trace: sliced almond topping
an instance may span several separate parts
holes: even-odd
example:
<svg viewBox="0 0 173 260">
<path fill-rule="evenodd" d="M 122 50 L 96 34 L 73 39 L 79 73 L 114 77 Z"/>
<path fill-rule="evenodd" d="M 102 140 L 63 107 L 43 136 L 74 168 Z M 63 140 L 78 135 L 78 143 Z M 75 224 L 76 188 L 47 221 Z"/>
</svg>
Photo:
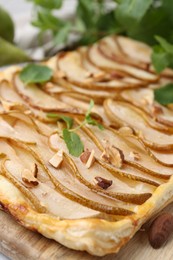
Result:
<svg viewBox="0 0 173 260">
<path fill-rule="evenodd" d="M 59 168 L 60 167 L 62 162 L 63 162 L 63 151 L 61 150 L 57 152 L 49 161 L 50 164 L 55 168 Z"/>
<path fill-rule="evenodd" d="M 24 110 L 24 114 L 28 115 L 32 114 L 32 111 L 30 110 L 26 110 L 25 112 Z"/>
<path fill-rule="evenodd" d="M 24 169 L 24 171 L 22 173 L 22 181 L 26 184 L 30 185 L 37 186 L 39 183 L 35 176 L 34 177 L 34 172 L 33 172 L 28 169 Z"/>
<path fill-rule="evenodd" d="M 131 151 L 129 155 L 129 157 L 133 159 L 134 160 L 138 160 L 136 161 L 140 160 L 140 156 L 139 153 L 135 152 L 136 151 Z"/>
<path fill-rule="evenodd" d="M 66 76 L 66 74 L 62 71 L 60 70 L 58 70 L 54 73 L 53 77 L 54 79 L 65 78 Z"/>
<path fill-rule="evenodd" d="M 8 102 L 10 101 L 1 100 L 1 103 L 5 111 L 7 111 L 7 112 L 11 110 L 12 108 L 13 110 L 14 103 Z"/>
<path fill-rule="evenodd" d="M 48 83 L 45 83 L 44 88 L 46 89 L 50 89 L 54 87 L 54 84 L 50 82 L 46 82 Z"/>
<path fill-rule="evenodd" d="M 81 159 L 82 163 L 86 164 L 91 154 L 91 153 L 87 148 L 87 150 L 83 152 L 80 156 L 80 161 Z"/>
<path fill-rule="evenodd" d="M 150 93 L 150 94 L 147 95 L 142 98 L 144 99 L 141 100 L 144 105 L 153 105 L 154 99 L 154 94 L 152 90 Z"/>
<path fill-rule="evenodd" d="M 112 180 L 108 180 L 104 178 L 98 176 L 96 177 L 95 178 L 97 182 L 97 185 L 102 188 L 105 189 L 106 189 L 112 185 L 113 181 Z"/>
<path fill-rule="evenodd" d="M 133 130 L 134 129 L 128 126 L 124 126 L 120 128 L 119 131 L 121 133 L 125 135 L 128 135 L 135 134 L 135 131 Z"/>
<path fill-rule="evenodd" d="M 82 162 L 82 163 L 86 164 L 86 167 L 89 168 L 94 164 L 95 160 L 95 155 L 94 157 L 95 151 L 93 150 L 90 152 L 88 149 L 82 153 L 80 157 L 80 159 Z"/>
<path fill-rule="evenodd" d="M 95 152 L 96 151 L 92 150 L 86 164 L 86 166 L 88 169 L 94 164 L 95 160 L 95 155 L 94 157 Z"/>
<path fill-rule="evenodd" d="M 113 165 L 118 168 L 121 168 L 124 161 L 124 155 L 122 151 L 118 148 L 114 146 L 107 146 L 101 156 L 102 159 L 108 163 L 109 163 Z"/>
<path fill-rule="evenodd" d="M 32 172 L 35 178 L 37 178 L 38 171 L 38 167 L 36 163 L 35 162 L 34 167 Z"/>
<path fill-rule="evenodd" d="M 163 110 L 162 107 L 155 105 L 153 105 L 152 108 L 152 115 L 155 116 L 160 115 L 158 114 L 163 114 Z"/>
</svg>

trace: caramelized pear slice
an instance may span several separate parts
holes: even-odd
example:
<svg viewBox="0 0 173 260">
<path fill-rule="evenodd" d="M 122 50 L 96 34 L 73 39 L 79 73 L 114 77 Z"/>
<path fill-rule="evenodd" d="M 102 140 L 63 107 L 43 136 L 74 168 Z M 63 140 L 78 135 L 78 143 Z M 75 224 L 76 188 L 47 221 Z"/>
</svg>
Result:
<svg viewBox="0 0 173 260">
<path fill-rule="evenodd" d="M 155 150 L 161 150 L 166 151 L 173 150 L 173 135 L 164 133 L 152 128 L 135 108 L 126 102 L 114 101 L 110 99 L 106 100 L 104 104 L 105 110 L 110 120 L 119 124 L 119 126 L 129 126 L 133 128 L 138 135 L 143 141 L 146 145 Z M 155 142 L 155 137 L 157 137 L 157 139 Z"/>
<path fill-rule="evenodd" d="M 71 89 L 72 92 L 77 92 L 75 93 L 80 94 L 82 95 L 90 98 L 96 100 L 97 103 L 102 103 L 105 98 L 114 97 L 118 94 L 116 92 L 112 93 L 110 91 L 102 90 L 97 91 L 99 90 L 92 89 L 82 88 L 76 85 L 71 83 L 64 79 L 60 79 L 58 82 L 58 84 L 60 84 L 65 87 L 65 86 Z M 69 93 L 68 94 L 69 96 Z"/>
<path fill-rule="evenodd" d="M 154 82 L 158 80 L 158 76 L 155 75 L 143 70 L 127 65 L 118 63 L 119 62 L 111 61 L 111 60 L 106 58 L 100 51 L 98 47 L 98 44 L 93 44 L 88 50 L 88 57 L 92 63 L 102 69 L 108 71 L 121 71 L 125 73 L 134 77 L 142 80 L 146 82 Z"/>
<path fill-rule="evenodd" d="M 144 64 L 148 66 L 144 69 L 146 69 L 151 62 L 151 55 L 152 49 L 146 44 L 129 38 L 121 36 L 119 36 L 114 38 L 115 40 L 119 45 L 123 54 L 132 60 L 137 62 L 140 64 L 144 65 Z"/>
<path fill-rule="evenodd" d="M 151 49 L 146 45 L 129 39 L 124 37 L 108 37 L 110 36 L 103 38 L 98 44 L 100 50 L 105 57 L 109 59 L 117 62 L 121 64 L 126 64 L 139 68 L 146 70 L 147 70 L 148 67 L 151 61 L 150 60 L 150 55 L 146 57 L 145 58 L 145 53 L 146 51 L 148 55 L 148 49 L 150 54 L 151 53 Z M 125 45 L 126 43 L 126 49 L 125 47 L 124 49 Z M 134 53 L 133 58 L 132 57 L 132 53 L 133 55 Z"/>
<path fill-rule="evenodd" d="M 155 101 L 154 100 L 154 94 L 152 89 L 140 89 L 136 90 L 128 90 L 124 91 L 120 94 L 123 99 L 124 100 L 128 102 L 133 104 L 146 112 L 149 116 L 153 118 L 158 122 L 169 127 L 172 127 L 173 125 L 173 111 L 167 107 L 161 105 Z M 168 128 L 168 131 L 171 131 L 171 129 L 169 130 Z"/>
<path fill-rule="evenodd" d="M 78 182 L 78 183 L 74 184 L 74 180 L 70 176 L 70 172 L 68 168 L 68 163 L 67 165 L 63 163 L 61 169 L 56 169 L 49 164 L 47 158 L 51 158 L 54 154 L 47 146 L 47 142 L 43 142 L 42 137 L 40 140 L 40 135 L 33 131 L 32 135 L 37 139 L 37 146 L 32 147 L 32 150 L 27 147 L 24 148 L 32 153 L 31 154 L 43 165 L 49 177 L 55 186 L 58 192 L 62 193 L 64 195 L 68 198 L 78 202 L 83 205 L 102 212 L 109 214 L 117 214 L 121 215 L 127 214 L 131 208 L 128 207 L 128 205 L 121 203 L 114 199 L 114 200 L 95 194 L 88 188 Z M 26 135 L 31 135 L 31 130 L 26 126 L 22 126 L 21 131 L 25 129 Z M 19 127 L 18 130 L 20 133 Z M 122 207 L 122 212 L 121 210 Z"/>
<path fill-rule="evenodd" d="M 71 167 L 73 172 L 75 176 L 78 180 L 89 188 L 94 192 L 107 195 L 109 197 L 132 203 L 140 204 L 144 202 L 145 200 L 149 198 L 150 194 L 153 190 L 152 186 L 148 187 L 147 185 L 143 184 L 143 191 L 138 193 L 138 183 L 129 179 L 130 185 L 124 181 L 120 175 L 112 175 L 107 169 L 103 167 L 97 162 L 93 163 L 93 164 L 88 170 L 84 163 L 79 159 L 81 158 L 76 158 L 72 156 L 67 155 L 68 152 L 65 144 L 63 140 L 59 139 L 57 135 L 54 135 L 52 140 L 50 139 L 52 147 L 56 150 L 58 150 L 60 146 L 66 153 L 65 157 L 67 161 Z M 97 176 L 111 180 L 112 180 L 112 184 L 110 188 L 106 191 L 102 189 L 95 185 L 94 181 Z M 83 139 L 80 134 L 80 136 L 84 142 L 85 140 L 85 146 L 89 148 L 89 140 L 83 136 Z"/>
<path fill-rule="evenodd" d="M 29 105 L 30 106 L 37 109 L 41 109 L 42 111 L 51 112 L 49 111 L 53 112 L 68 113 L 68 112 L 78 114 L 82 113 L 83 112 L 79 110 L 81 109 L 74 109 L 73 107 L 69 106 L 58 100 L 50 96 L 43 91 L 37 85 L 33 84 L 32 84 L 25 86 L 23 82 L 20 80 L 18 75 L 16 73 L 13 80 L 15 88 L 17 92 Z"/>
<path fill-rule="evenodd" d="M 52 184 L 47 176 L 41 168 L 40 166 L 38 169 L 38 174 L 37 178 L 40 184 L 31 188 L 26 186 L 26 187 L 22 184 L 21 175 L 21 171 L 27 168 L 30 169 L 35 161 L 26 151 L 21 150 L 18 148 L 11 147 L 3 141 L 0 142 L 0 147 L 2 146 L 10 159 L 11 160 L 7 160 L 4 166 L 5 176 L 10 179 L 11 182 L 31 201 L 38 211 L 38 212 L 44 208 L 46 209 L 48 213 L 55 215 L 61 218 L 70 219 L 82 218 L 89 217 L 99 217 L 100 213 L 96 211 L 92 210 L 77 203 L 68 199 L 56 191 L 54 185 Z M 76 209 L 74 212 L 74 208 Z"/>
<path fill-rule="evenodd" d="M 153 179 L 153 177 L 165 179 L 169 179 L 170 177 L 173 173 L 173 169 L 168 167 L 161 166 L 159 162 L 156 162 L 152 156 L 150 149 L 145 146 L 136 136 L 130 135 L 125 135 L 113 129 L 108 129 L 105 127 L 104 131 L 100 131 L 97 127 L 92 126 L 88 126 L 90 129 L 90 134 L 96 138 L 97 138 L 104 150 L 107 145 L 113 145 L 115 146 L 123 152 L 125 159 L 125 163 L 134 167 L 144 172 L 148 175 L 151 175 L 150 179 Z M 132 157 L 132 153 L 136 153 L 138 156 L 137 160 L 133 155 Z M 143 173 L 143 177 L 144 176 L 144 174 L 146 179 L 146 175 Z"/>
<path fill-rule="evenodd" d="M 70 81 L 70 79 L 75 81 L 78 82 L 91 82 L 95 80 L 93 73 L 87 70 L 82 66 L 82 62 L 80 54 L 76 51 L 72 51 L 70 52 L 66 52 L 60 53 L 57 57 L 57 63 L 58 69 L 64 73 L 65 77 L 67 77 Z"/>
</svg>

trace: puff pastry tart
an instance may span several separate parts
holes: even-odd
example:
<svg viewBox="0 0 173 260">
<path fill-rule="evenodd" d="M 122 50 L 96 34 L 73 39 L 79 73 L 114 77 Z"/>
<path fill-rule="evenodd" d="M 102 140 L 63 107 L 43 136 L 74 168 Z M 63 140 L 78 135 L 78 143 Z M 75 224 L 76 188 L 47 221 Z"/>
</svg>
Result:
<svg viewBox="0 0 173 260">
<path fill-rule="evenodd" d="M 154 101 L 153 90 L 165 82 L 170 82 L 173 78 L 173 70 L 166 70 L 159 76 L 155 74 L 150 61 L 151 49 L 146 45 L 124 37 L 109 36 L 103 39 L 89 47 L 82 47 L 74 51 L 60 53 L 45 63 L 53 70 L 53 76 L 51 80 L 43 84 L 24 84 L 19 77 L 21 67 L 12 67 L 0 72 L 0 166 L 1 170 L 0 179 L 0 200 L 1 208 L 10 214 L 25 227 L 32 230 L 36 230 L 43 235 L 73 249 L 86 251 L 94 255 L 103 256 L 110 253 L 116 253 L 140 228 L 151 217 L 173 200 L 173 113 L 171 108 L 164 107 Z M 71 132 L 75 132 L 83 146 L 81 153 L 77 156 L 70 152 L 62 134 L 66 125 L 63 119 L 65 115 L 73 121 Z M 89 116 L 95 123 L 84 122 L 91 98 L 96 102 Z M 50 113 L 56 114 L 55 118 L 49 117 Z M 98 124 L 102 125 L 104 129 L 100 130 Z"/>
</svg>

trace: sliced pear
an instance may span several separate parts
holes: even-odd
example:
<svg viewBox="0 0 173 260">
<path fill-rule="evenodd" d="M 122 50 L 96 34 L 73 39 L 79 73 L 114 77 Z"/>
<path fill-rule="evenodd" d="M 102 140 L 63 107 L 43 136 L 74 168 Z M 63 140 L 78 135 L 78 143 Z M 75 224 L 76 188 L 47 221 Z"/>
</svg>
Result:
<svg viewBox="0 0 173 260">
<path fill-rule="evenodd" d="M 102 69 L 108 71 L 121 71 L 125 73 L 134 77 L 142 80 L 146 82 L 154 82 L 158 80 L 158 76 L 137 68 L 131 66 L 118 63 L 119 62 L 112 61 L 103 56 L 100 51 L 98 47 L 98 44 L 93 44 L 88 50 L 88 57 L 90 60 L 92 62 L 97 66 Z"/>
<path fill-rule="evenodd" d="M 169 127 L 172 127 L 173 125 L 173 111 L 167 107 L 161 105 L 155 101 L 154 100 L 154 94 L 152 89 L 148 89 L 140 88 L 142 89 L 132 90 L 127 90 L 120 93 L 121 97 L 126 101 L 133 104 L 143 110 L 151 117 L 155 119 L 156 121 Z M 168 128 L 168 131 L 171 131 L 171 129 L 169 130 Z"/>
<path fill-rule="evenodd" d="M 47 173 L 53 183 L 56 187 L 57 190 L 63 194 L 66 194 L 66 197 L 73 200 L 78 201 L 83 205 L 89 205 L 87 206 L 93 209 L 93 207 L 98 209 L 99 207 L 99 211 L 104 212 L 110 214 L 129 214 L 126 212 L 129 210 L 125 204 L 124 205 L 120 203 L 117 201 L 104 198 L 101 198 L 101 202 L 100 200 L 100 196 L 97 195 L 92 193 L 87 187 L 85 189 L 82 185 L 82 188 L 80 183 L 79 181 L 78 185 L 74 185 L 73 179 L 70 178 L 69 172 L 68 165 L 62 165 L 62 169 L 56 169 L 51 166 L 48 162 L 48 158 L 52 158 L 53 154 L 47 147 L 47 143 L 43 143 L 42 139 L 35 133 L 31 134 L 34 135 L 37 140 L 37 146 L 34 146 L 32 149 L 34 153 L 34 157 L 35 155 L 38 161 L 40 159 L 45 166 L 47 170 Z M 23 126 L 21 130 L 25 128 L 28 135 L 30 130 L 30 132 L 32 131 L 28 128 Z M 37 157 L 35 152 L 39 154 L 40 157 Z M 27 149 L 29 149 L 30 148 L 25 148 L 32 153 L 32 151 Z M 95 199 L 97 202 L 97 204 L 94 204 Z M 114 206 L 117 205 L 117 207 Z M 128 210 L 124 211 L 126 209 Z M 19 127 L 18 130 L 19 132 Z M 121 210 L 122 207 L 122 212 Z"/>
<path fill-rule="evenodd" d="M 110 91 L 102 90 L 97 91 L 99 90 L 92 89 L 82 88 L 71 83 L 64 79 L 60 79 L 58 83 L 61 85 L 65 87 L 66 86 L 71 89 L 72 92 L 75 93 L 83 95 L 85 99 L 85 97 L 89 97 L 91 99 L 95 99 L 93 100 L 97 102 L 95 103 L 102 103 L 105 98 L 108 97 L 115 97 L 117 94 L 117 92 L 111 93 Z M 66 94 L 69 95 L 69 93 Z"/>
<path fill-rule="evenodd" d="M 15 149 L 11 147 L 6 143 L 1 141 L 0 144 L 4 148 L 6 148 L 5 152 L 7 153 L 10 160 L 6 161 L 4 168 L 5 172 L 5 176 L 10 179 L 17 188 L 31 201 L 38 211 L 46 209 L 48 213 L 53 214 L 61 218 L 72 219 L 88 217 L 99 217 L 100 213 L 91 209 L 84 207 L 77 203 L 69 200 L 60 194 L 56 192 L 55 187 L 52 185 L 47 177 L 40 167 L 38 173 L 38 179 L 40 179 L 38 187 L 32 187 L 32 189 L 28 189 L 22 184 L 21 177 L 21 171 L 27 167 L 31 167 L 34 162 L 32 157 L 20 150 L 19 148 L 14 150 Z M 18 152 L 18 156 L 16 155 L 16 151 Z M 59 204 L 59 207 L 55 206 Z M 74 212 L 74 208 L 76 209 Z M 41 201 L 41 206 L 40 204 Z"/>
<path fill-rule="evenodd" d="M 76 51 L 70 51 L 72 52 L 60 53 L 57 57 L 57 65 L 59 70 L 63 72 L 68 79 L 71 79 L 78 82 L 85 82 L 90 81 L 90 82 L 94 81 L 94 74 L 84 68 L 82 65 L 82 63 L 80 53 L 79 53 Z"/>
<path fill-rule="evenodd" d="M 98 162 L 95 162 L 88 170 L 85 164 L 78 158 L 73 157 L 66 154 L 66 159 L 71 165 L 74 174 L 77 179 L 93 191 L 97 193 L 104 194 L 108 196 L 109 197 L 118 199 L 124 201 L 139 204 L 143 203 L 150 196 L 149 193 L 154 189 L 145 185 L 144 184 L 143 192 L 140 192 L 140 196 L 138 193 L 138 183 L 129 180 L 130 184 L 129 186 L 127 181 L 126 185 L 123 179 L 123 182 L 120 175 L 112 175 L 106 168 L 102 167 L 101 166 Z M 109 189 L 105 191 L 105 190 L 101 189 L 95 185 L 94 181 L 96 176 L 99 176 L 107 179 L 111 179 L 113 183 Z M 61 142 L 60 146 L 67 154 L 68 152 L 66 146 L 63 140 L 59 140 L 57 135 L 52 137 L 54 139 L 50 139 L 52 147 L 56 150 L 58 150 L 59 146 L 58 144 Z M 82 140 L 85 141 L 85 146 L 87 150 L 90 145 L 89 144 L 89 140 L 82 135 Z M 52 140 L 54 140 L 53 142 L 52 144 Z M 92 146 L 93 148 L 93 143 Z"/>
<path fill-rule="evenodd" d="M 149 65 L 151 62 L 151 57 L 152 49 L 146 44 L 139 41 L 134 40 L 126 37 L 120 36 L 114 38 L 117 43 L 118 43 L 120 47 L 122 52 L 128 57 L 132 60 L 137 61 L 137 62 L 142 64 Z"/>
<path fill-rule="evenodd" d="M 137 111 L 134 107 L 125 102 L 115 101 L 114 101 L 110 99 L 105 101 L 104 106 L 105 106 L 105 110 L 110 120 L 117 122 L 120 126 L 131 126 L 140 137 L 143 141 L 144 143 L 150 147 L 155 150 L 161 150 L 166 151 L 173 150 L 173 135 L 164 133 L 152 128 L 149 125 L 146 121 Z M 157 137 L 157 141 L 152 141 L 155 140 L 155 136 Z"/>
<path fill-rule="evenodd" d="M 146 147 L 143 143 L 138 140 L 138 138 L 132 135 L 123 135 L 117 131 L 110 129 L 104 129 L 104 131 L 100 131 L 97 127 L 90 126 L 90 134 L 87 129 L 88 135 L 94 140 L 100 150 L 104 150 L 108 144 L 115 146 L 122 151 L 125 157 L 125 165 L 132 166 L 128 171 L 128 173 L 134 174 L 141 177 L 147 178 L 153 181 L 155 176 L 155 181 L 159 183 L 158 178 L 165 179 L 169 179 L 173 172 L 172 168 L 165 167 L 155 160 L 152 155 L 150 149 Z M 136 152 L 139 157 L 136 161 L 131 155 L 132 152 Z M 97 155 L 100 156 L 100 154 L 97 150 Z M 85 132 L 87 130 L 83 128 Z M 122 170 L 124 170 L 124 166 L 123 168 Z"/>
<path fill-rule="evenodd" d="M 19 95 L 32 107 L 37 108 L 35 109 L 40 109 L 47 112 L 51 111 L 58 112 L 66 113 L 70 111 L 72 113 L 79 113 L 81 112 L 80 109 L 74 109 L 71 107 L 61 102 L 45 93 L 37 86 L 33 84 L 29 85 L 30 86 L 25 86 L 21 80 L 20 80 L 18 75 L 15 75 L 14 78 L 14 82 L 15 88 Z"/>
<path fill-rule="evenodd" d="M 148 66 L 151 63 L 149 54 L 146 59 L 145 53 L 146 51 L 148 55 L 148 49 L 151 54 L 151 50 L 148 46 L 138 42 L 129 39 L 124 37 L 118 36 L 120 37 L 110 37 L 108 36 L 99 41 L 99 48 L 103 55 L 107 58 L 111 60 L 113 60 L 121 64 L 126 64 L 146 70 L 147 70 Z M 145 50 L 144 46 L 145 47 L 147 48 Z"/>
</svg>

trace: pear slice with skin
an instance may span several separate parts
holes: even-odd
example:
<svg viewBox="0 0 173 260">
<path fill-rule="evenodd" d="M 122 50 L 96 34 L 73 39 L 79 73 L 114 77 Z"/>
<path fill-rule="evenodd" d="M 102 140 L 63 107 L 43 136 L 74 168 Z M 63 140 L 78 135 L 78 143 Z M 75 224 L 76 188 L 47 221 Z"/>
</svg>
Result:
<svg viewBox="0 0 173 260">
<path fill-rule="evenodd" d="M 92 89 L 82 88 L 76 85 L 75 85 L 64 79 L 59 79 L 57 83 L 61 85 L 61 86 L 68 87 L 73 92 L 75 92 L 82 95 L 90 98 L 91 99 L 92 99 L 98 103 L 103 103 L 104 99 L 107 98 L 111 97 L 115 97 L 117 96 L 117 92 L 111 93 L 110 91 L 102 90 L 97 91 L 99 90 Z M 69 93 L 68 94 L 69 96 Z"/>
<path fill-rule="evenodd" d="M 109 214 L 129 214 L 129 209 L 127 209 L 127 205 L 125 203 L 123 209 L 123 204 L 118 202 L 118 201 L 107 199 L 103 197 L 101 199 L 102 203 L 100 203 L 100 196 L 97 195 L 93 193 L 87 188 L 85 190 L 84 186 L 81 187 L 80 183 L 76 184 L 75 185 L 74 181 L 71 183 L 69 174 L 68 165 L 63 165 L 61 169 L 58 169 L 58 170 L 54 168 L 48 163 L 47 158 L 51 158 L 52 157 L 54 153 L 53 153 L 48 149 L 47 144 L 47 143 L 44 144 L 37 135 L 37 134 L 32 133 L 34 134 L 36 139 L 37 139 L 37 146 L 32 147 L 32 150 L 28 150 L 30 148 L 25 148 L 32 153 L 36 156 L 38 161 L 40 157 L 41 162 L 46 168 L 49 176 L 58 190 L 62 193 L 64 194 L 65 191 L 66 196 L 71 199 L 77 201 L 78 201 L 83 205 L 87 205 L 91 208 L 96 210 L 99 209 L 99 211 Z M 28 133 L 29 135 L 29 128 L 22 126 L 21 125 L 21 130 L 26 128 L 27 135 Z M 98 203 L 94 204 L 94 200 L 98 201 L 96 202 Z M 38 158 L 36 154 L 40 154 Z M 105 205 L 103 204 L 104 202 L 105 200 Z M 117 207 L 114 206 L 117 205 Z"/>
<path fill-rule="evenodd" d="M 15 76 L 14 74 L 13 82 L 16 90 L 19 95 L 32 107 L 33 107 L 37 109 L 41 109 L 43 111 L 50 112 L 55 112 L 66 113 L 70 112 L 76 114 L 80 114 L 83 112 L 79 110 L 81 109 L 73 109 L 73 107 L 67 106 L 67 105 L 48 95 L 44 92 L 37 86 L 34 84 L 33 84 L 26 86 L 24 84 L 19 78 L 18 74 L 16 74 Z"/>
<path fill-rule="evenodd" d="M 52 120 L 47 117 L 47 113 L 44 112 L 39 109 L 36 109 L 30 106 L 27 102 L 27 100 L 22 99 L 22 98 L 10 85 L 7 81 L 3 81 L 1 82 L 0 83 L 0 99 L 3 101 L 9 102 L 9 106 L 10 104 L 12 108 L 24 111 L 31 111 L 35 118 L 47 123 L 48 122 L 52 122 Z"/>
<path fill-rule="evenodd" d="M 53 185 L 50 185 L 47 178 L 45 174 L 42 176 L 42 181 L 39 181 L 39 185 L 30 189 L 24 186 L 21 177 L 21 173 L 22 169 L 31 168 L 35 162 L 31 156 L 26 152 L 24 152 L 18 148 L 10 147 L 5 141 L 0 141 L 0 146 L 2 146 L 10 159 L 6 161 L 3 167 L 5 176 L 10 179 L 17 188 L 35 205 L 38 211 L 44 207 L 48 213 L 56 215 L 61 218 L 72 219 L 90 217 L 99 217 L 100 213 L 91 209 L 84 207 L 77 203 L 67 199 L 59 193 L 57 193 Z M 39 174 L 43 174 L 39 166 Z M 38 202 L 40 204 L 41 201 L 41 205 L 38 206 Z M 21 153 L 22 155 L 22 161 L 21 158 Z M 15 153 L 18 152 L 18 155 Z M 59 205 L 58 207 L 55 205 Z M 74 208 L 76 209 L 74 212 Z M 70 214 L 69 212 L 70 209 Z"/>
<path fill-rule="evenodd" d="M 129 126 L 133 128 L 138 136 L 139 136 L 146 145 L 155 150 L 168 151 L 173 150 L 173 135 L 164 133 L 150 127 L 148 123 L 146 121 L 131 105 L 125 102 L 115 101 L 114 101 L 110 99 L 104 102 L 105 111 L 107 115 L 112 122 L 116 122 L 120 126 Z M 152 141 L 155 140 L 155 136 L 157 137 L 157 141 Z"/>
<path fill-rule="evenodd" d="M 82 101 L 82 95 L 79 96 L 78 99 L 75 98 L 71 96 L 67 95 L 60 94 L 62 95 L 59 96 L 60 100 L 61 100 L 66 103 L 70 105 L 72 105 L 76 107 L 79 107 L 86 113 L 88 109 L 89 100 L 86 101 L 88 102 Z M 96 104 L 95 104 L 92 110 L 92 112 L 96 113 L 96 114 L 100 115 L 104 122 L 104 124 L 108 125 L 112 124 L 111 123 L 107 117 L 104 111 L 104 110 L 103 106 Z"/>
<path fill-rule="evenodd" d="M 170 177 L 173 173 L 173 169 L 168 167 L 165 167 L 161 166 L 159 162 L 156 162 L 152 156 L 150 149 L 147 148 L 136 136 L 130 135 L 124 135 L 117 131 L 113 129 L 105 127 L 104 131 L 100 131 L 97 127 L 93 126 L 88 126 L 89 130 L 90 128 L 90 134 L 87 128 L 88 135 L 89 133 L 92 138 L 96 138 L 98 143 L 99 141 L 100 149 L 104 150 L 107 145 L 107 144 L 112 145 L 113 145 L 123 151 L 123 153 L 125 157 L 125 163 L 145 172 L 150 175 L 157 178 L 169 179 Z M 130 156 L 132 152 L 136 152 L 140 159 L 136 160 Z M 85 127 L 83 130 L 86 131 Z"/>
<path fill-rule="evenodd" d="M 133 45 L 130 40 L 129 40 L 124 37 L 110 37 L 108 36 L 99 41 L 98 45 L 100 50 L 105 57 L 109 59 L 120 63 L 121 64 L 127 64 L 141 69 L 146 70 L 151 62 L 150 59 L 145 59 L 145 55 L 140 55 L 144 53 L 143 52 L 143 47 L 142 43 L 140 47 L 137 41 L 137 44 L 133 46 Z M 124 48 L 124 42 L 128 43 L 127 44 L 126 48 Z M 130 51 L 134 54 L 133 59 L 132 57 Z M 151 53 L 151 49 L 146 45 L 150 51 Z M 134 51 L 137 50 L 139 51 Z"/>
<path fill-rule="evenodd" d="M 142 203 L 150 196 L 149 193 L 153 191 L 153 188 L 148 186 L 144 184 L 143 191 L 139 196 L 137 188 L 138 186 L 138 182 L 128 180 L 130 184 L 132 182 L 133 188 L 125 184 L 124 180 L 122 181 L 123 178 L 119 176 L 113 175 L 105 168 L 100 165 L 97 161 L 88 169 L 86 167 L 81 161 L 80 158 L 74 157 L 70 155 L 67 155 L 68 151 L 63 139 L 57 138 L 59 137 L 55 134 L 51 140 L 50 138 L 51 146 L 57 152 L 60 146 L 66 153 L 66 157 L 67 161 L 71 166 L 75 176 L 79 181 L 88 187 L 95 192 L 107 195 L 107 196 L 118 199 L 124 201 L 138 204 Z M 94 184 L 95 176 L 99 176 L 113 181 L 113 184 L 106 191 L 101 189 Z M 85 138 L 81 140 L 84 141 L 85 139 L 85 147 L 89 148 L 89 140 Z M 97 154 L 97 149 L 96 152 Z"/>
<path fill-rule="evenodd" d="M 94 44 L 89 48 L 88 49 L 88 58 L 93 64 L 106 71 L 121 71 L 138 79 L 142 80 L 145 82 L 155 82 L 158 80 L 158 76 L 150 73 L 146 71 L 127 65 L 121 64 L 119 63 L 106 58 L 100 51 L 98 47 L 98 44 Z"/>
<path fill-rule="evenodd" d="M 146 112 L 149 116 L 153 118 L 158 122 L 169 127 L 173 127 L 173 111 L 167 107 L 161 105 L 155 101 L 154 100 L 154 94 L 152 89 L 141 89 L 143 88 L 136 90 L 127 90 L 120 93 L 120 95 L 122 98 L 124 100 L 138 107 Z"/>
</svg>

